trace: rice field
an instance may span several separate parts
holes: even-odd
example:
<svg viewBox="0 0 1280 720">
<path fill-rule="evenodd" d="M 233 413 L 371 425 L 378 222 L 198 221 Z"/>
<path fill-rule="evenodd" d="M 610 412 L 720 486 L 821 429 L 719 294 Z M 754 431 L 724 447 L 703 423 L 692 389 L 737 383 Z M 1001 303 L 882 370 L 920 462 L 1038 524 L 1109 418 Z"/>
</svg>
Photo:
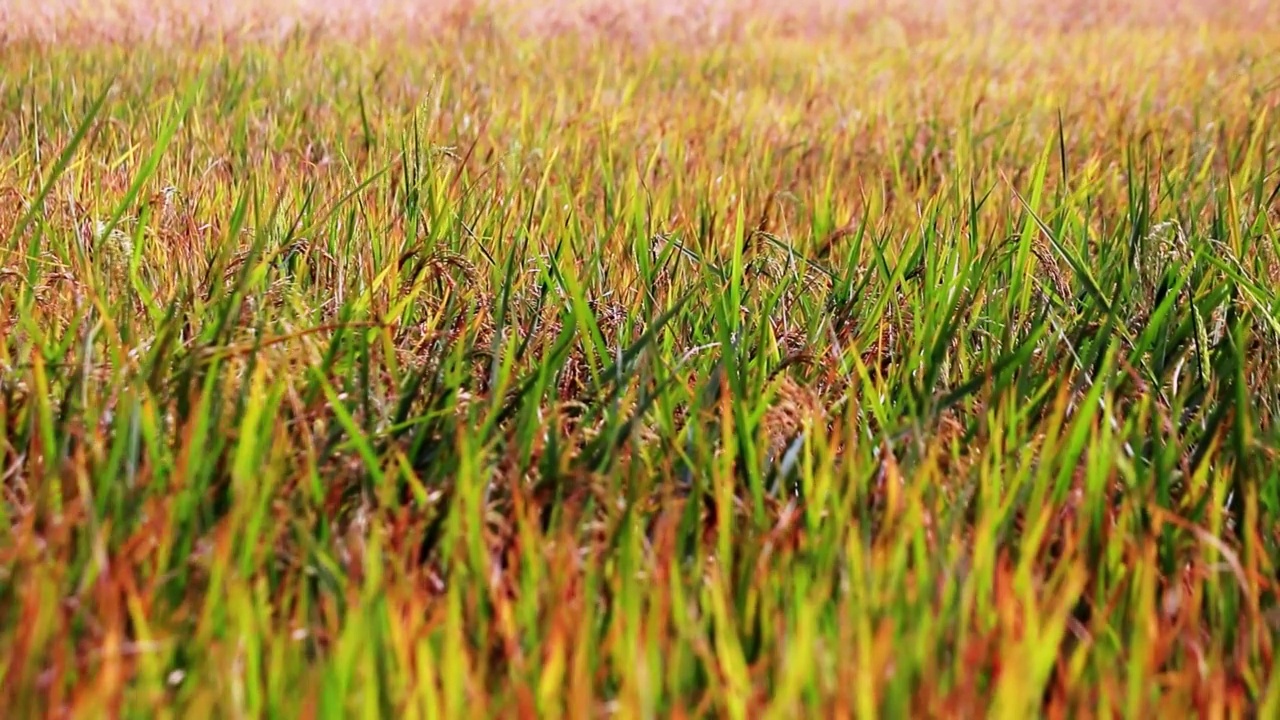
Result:
<svg viewBox="0 0 1280 720">
<path fill-rule="evenodd" d="M 465 718 L 1280 717 L 1280 203 L 1280 9 L 1262 1 L 970 0 L 431 1 L 167 3 L 0 0 L 0 713 L 7 718 Z"/>
</svg>

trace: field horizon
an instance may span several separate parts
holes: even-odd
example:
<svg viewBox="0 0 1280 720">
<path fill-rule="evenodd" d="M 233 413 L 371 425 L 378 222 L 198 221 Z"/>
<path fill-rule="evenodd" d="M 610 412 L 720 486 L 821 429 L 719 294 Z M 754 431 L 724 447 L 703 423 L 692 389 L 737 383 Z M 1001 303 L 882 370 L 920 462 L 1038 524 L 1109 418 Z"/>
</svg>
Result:
<svg viewBox="0 0 1280 720">
<path fill-rule="evenodd" d="M 766 29 L 771 37 L 845 37 L 862 42 L 889 26 L 895 32 L 919 39 L 977 30 L 977 38 L 1002 25 L 1026 33 L 1067 33 L 1164 28 L 1187 29 L 1202 25 L 1255 32 L 1280 25 L 1280 9 L 1263 0 L 849 0 L 643 0 L 625 3 L 614 0 L 365 0 L 354 2 L 300 0 L 266 3 L 254 0 L 176 2 L 165 0 L 51 0 L 38 5 L 5 0 L 0 3 L 0 41 L 48 43 L 139 42 L 190 44 L 196 41 L 279 41 L 293 34 L 332 39 L 425 39 L 446 35 L 462 26 L 489 23 L 526 38 L 568 36 L 595 41 L 644 45 L 665 40 L 706 43 L 742 40 L 745 33 Z"/>
<path fill-rule="evenodd" d="M 1280 9 L 1262 1 L 702 0 L 696 3 L 538 0 L 215 3 L 56 1 L 39 5 L 0 0 L 0 709 L 6 717 L 1273 717 L 1280 716 L 1280 462 Z"/>
</svg>

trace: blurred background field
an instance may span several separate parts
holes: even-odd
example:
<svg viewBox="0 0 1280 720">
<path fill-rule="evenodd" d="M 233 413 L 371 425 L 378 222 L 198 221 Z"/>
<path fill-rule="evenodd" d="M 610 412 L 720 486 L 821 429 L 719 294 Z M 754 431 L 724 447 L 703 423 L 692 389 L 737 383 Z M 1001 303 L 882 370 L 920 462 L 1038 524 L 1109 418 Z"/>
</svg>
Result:
<svg viewBox="0 0 1280 720">
<path fill-rule="evenodd" d="M 561 32 L 601 34 L 610 39 L 690 38 L 715 39 L 742 32 L 743 26 L 769 24 L 782 32 L 804 36 L 841 35 L 855 39 L 859 30 L 891 23 L 915 33 L 936 33 L 947 28 L 1004 25 L 1042 32 L 1069 32 L 1127 27 L 1190 27 L 1203 23 L 1252 29 L 1275 22 L 1280 11 L 1267 0 L 906 0 L 639 0 L 631 3 L 614 0 L 366 0 L 351 1 L 285 0 L 276 3 L 247 0 L 173 2 L 165 0 L 48 0 L 39 4 L 6 0 L 0 4 L 3 38 L 57 38 L 70 42 L 87 38 L 134 39 L 147 36 L 172 41 L 217 31 L 268 38 L 300 27 L 311 29 L 322 25 L 328 35 L 432 35 L 465 17 L 486 14 L 508 27 L 539 36 Z"/>
</svg>

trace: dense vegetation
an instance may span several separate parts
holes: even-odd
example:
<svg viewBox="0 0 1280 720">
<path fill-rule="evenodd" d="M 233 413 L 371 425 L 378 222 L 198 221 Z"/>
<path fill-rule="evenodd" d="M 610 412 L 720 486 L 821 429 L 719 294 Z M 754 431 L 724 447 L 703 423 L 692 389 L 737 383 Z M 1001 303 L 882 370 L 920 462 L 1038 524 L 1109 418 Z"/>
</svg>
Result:
<svg viewBox="0 0 1280 720">
<path fill-rule="evenodd" d="M 184 42 L 11 38 L 0 58 L 0 668 L 6 716 L 380 716 L 761 717 L 1280 714 L 1278 571 L 1280 559 L 1280 170 L 1280 24 L 1261 22 L 946 25 L 867 15 L 825 28 L 734 19 L 725 33 L 523 32 L 499 13 L 452 14 L 426 34 L 299 32 L 277 39 L 221 34 Z"/>
</svg>

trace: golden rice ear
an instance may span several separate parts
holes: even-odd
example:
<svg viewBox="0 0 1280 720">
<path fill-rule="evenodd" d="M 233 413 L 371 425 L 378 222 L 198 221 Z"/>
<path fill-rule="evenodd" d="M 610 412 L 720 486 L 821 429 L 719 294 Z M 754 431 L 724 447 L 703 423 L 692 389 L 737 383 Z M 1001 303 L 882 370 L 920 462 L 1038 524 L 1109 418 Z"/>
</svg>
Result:
<svg viewBox="0 0 1280 720">
<path fill-rule="evenodd" d="M 826 412 L 819 395 L 812 387 L 800 384 L 788 376 L 782 375 L 771 383 L 773 400 L 762 421 L 770 455 L 779 456 L 795 438 L 807 428 L 826 422 Z"/>
</svg>

